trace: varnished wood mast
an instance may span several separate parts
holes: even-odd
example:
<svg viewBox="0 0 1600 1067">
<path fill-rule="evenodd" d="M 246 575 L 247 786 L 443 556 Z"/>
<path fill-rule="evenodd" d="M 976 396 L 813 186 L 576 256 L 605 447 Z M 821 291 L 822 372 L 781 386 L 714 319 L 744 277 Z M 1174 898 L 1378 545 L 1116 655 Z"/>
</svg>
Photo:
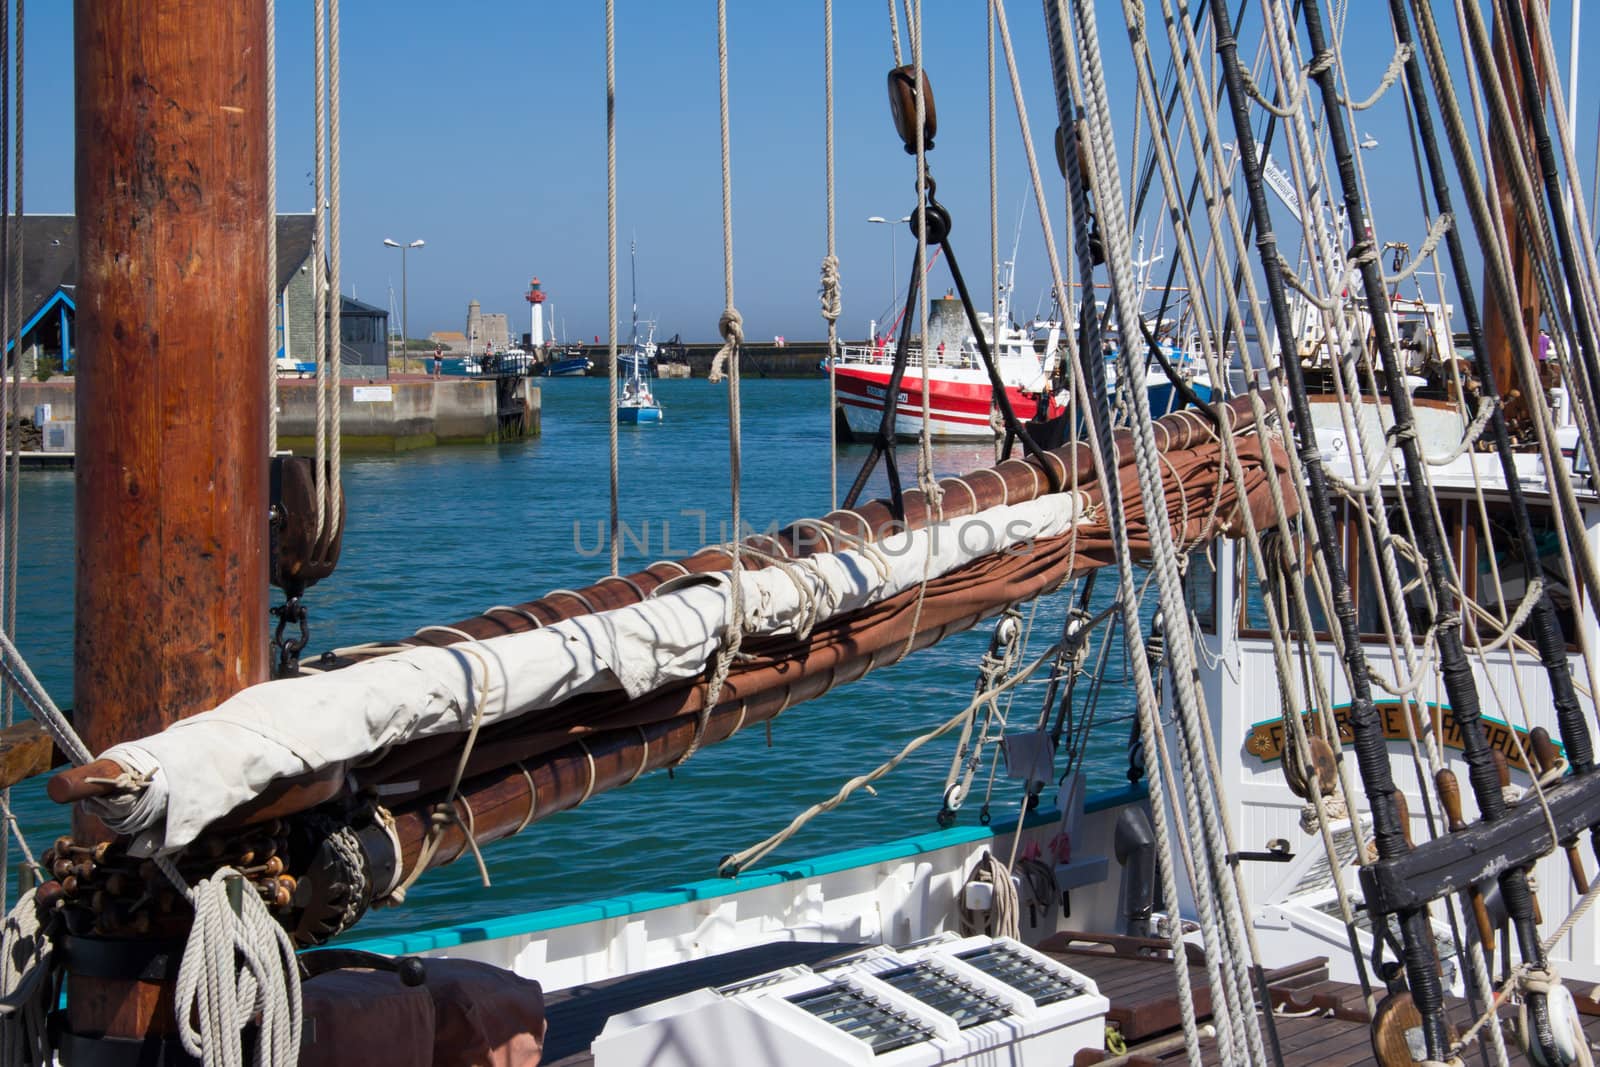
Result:
<svg viewBox="0 0 1600 1067">
<path fill-rule="evenodd" d="M 167 0 L 78 0 L 75 7 L 76 183 L 80 276 L 77 310 L 81 350 L 78 377 L 76 628 L 74 674 L 76 726 L 92 751 L 158 730 L 267 678 L 267 272 L 265 0 L 181 4 Z M 173 1008 L 163 983 L 83 975 L 76 967 L 70 990 L 69 1029 L 76 1034 L 137 1038 L 171 1029 Z M 79 819 L 78 834 L 93 836 L 103 829 Z"/>
<path fill-rule="evenodd" d="M 1507 131 L 1507 141 L 1491 145 L 1495 195 L 1511 250 L 1512 282 L 1520 296 L 1523 327 L 1537 359 L 1542 305 L 1531 245 L 1524 230 L 1511 175 L 1512 163 L 1501 149 L 1502 143 L 1520 151 L 1517 131 Z M 1505 397 L 1505 415 L 1512 428 L 1525 423 L 1529 412 L 1518 384 L 1524 382 L 1512 350 L 1511 335 L 1500 301 L 1491 297 L 1494 291 L 1486 270 L 1483 291 L 1483 334 L 1495 377 Z M 1512 58 L 1510 32 L 1496 13 L 1493 25 L 1492 48 L 1496 67 L 1512 116 L 1523 116 L 1529 91 L 1522 78 L 1520 65 Z M 1542 102 L 1544 74 L 1540 54 L 1533 55 L 1540 83 L 1532 88 Z M 1512 0 L 1526 17 L 1534 4 L 1547 0 Z M 1538 388 L 1529 382 L 1525 388 Z"/>
<path fill-rule="evenodd" d="M 196 5 L 146 0 L 80 0 L 76 6 L 77 206 L 81 276 L 77 314 L 83 355 L 78 380 L 75 722 L 91 751 L 156 731 L 268 677 L 266 376 L 267 372 L 265 0 Z"/>
</svg>

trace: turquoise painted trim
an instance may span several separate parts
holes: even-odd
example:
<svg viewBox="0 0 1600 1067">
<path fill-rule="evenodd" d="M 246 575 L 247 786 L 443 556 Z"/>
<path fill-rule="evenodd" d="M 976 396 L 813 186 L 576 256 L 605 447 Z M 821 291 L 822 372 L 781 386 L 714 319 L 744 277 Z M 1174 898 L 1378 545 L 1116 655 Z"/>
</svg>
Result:
<svg viewBox="0 0 1600 1067">
<path fill-rule="evenodd" d="M 337 943 L 336 947 L 396 956 L 530 934 L 677 906 L 688 902 L 714 899 L 789 882 L 807 880 L 850 869 L 899 860 L 949 847 L 994 838 L 1000 830 L 980 825 L 964 825 L 856 849 L 831 853 L 793 864 L 757 870 L 732 878 L 715 878 L 669 888 L 595 900 L 579 904 L 527 912 L 472 924 L 462 924 L 396 936 Z M 1085 799 L 1085 813 L 1093 813 L 1144 800 L 1148 790 L 1141 785 L 1097 793 Z M 1056 810 L 1037 810 L 1024 820 L 1025 829 L 1047 825 L 1060 819 Z"/>
<path fill-rule="evenodd" d="M 66 307 L 75 314 L 75 302 L 62 289 L 58 289 L 21 328 L 20 335 L 25 337 L 51 310 L 64 303 Z M 8 354 L 14 346 L 16 338 L 7 338 L 6 349 Z"/>
<path fill-rule="evenodd" d="M 68 372 L 71 367 L 71 338 L 67 307 L 63 304 L 58 307 L 59 323 L 59 329 L 62 350 L 61 369 L 63 373 Z"/>
</svg>

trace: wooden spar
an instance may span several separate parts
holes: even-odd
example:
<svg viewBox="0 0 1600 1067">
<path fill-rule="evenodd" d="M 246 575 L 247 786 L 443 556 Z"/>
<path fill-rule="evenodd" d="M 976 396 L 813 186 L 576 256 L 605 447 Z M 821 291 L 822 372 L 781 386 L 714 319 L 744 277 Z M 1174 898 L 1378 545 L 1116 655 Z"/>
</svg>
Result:
<svg viewBox="0 0 1600 1067">
<path fill-rule="evenodd" d="M 509 729 L 486 735 L 465 767 L 470 777 L 455 798 L 435 794 L 402 804 L 403 790 L 444 789 L 457 763 L 450 757 L 407 766 L 402 757 L 362 772 L 363 783 L 377 787 L 396 808 L 394 822 L 402 873 L 449 863 L 468 849 L 467 826 L 479 845 L 516 833 L 531 822 L 581 804 L 593 795 L 631 782 L 645 772 L 674 764 L 693 744 L 706 689 L 696 684 L 665 691 L 609 716 L 595 715 L 592 703 L 583 718 L 601 726 L 585 730 L 554 711 L 548 724 L 523 728 L 533 736 L 518 737 Z M 700 746 L 711 745 L 901 657 L 911 648 L 923 648 L 1016 604 L 1050 591 L 1068 578 L 1110 561 L 1109 536 L 1103 529 L 1036 542 L 1026 554 L 992 556 L 929 583 L 924 595 L 913 589 L 853 616 L 818 628 L 806 642 L 789 639 L 746 647 L 753 659 L 731 671 L 718 704 L 706 720 Z M 1187 514 L 1189 526 L 1177 532 L 1188 544 L 1216 534 L 1204 497 L 1215 494 L 1222 463 L 1219 446 L 1211 444 L 1197 462 L 1185 463 L 1180 453 L 1176 468 L 1190 475 L 1168 480 L 1167 515 Z M 1240 441 L 1246 486 L 1222 485 L 1221 515 L 1249 505 L 1260 523 L 1271 517 L 1264 480 L 1284 476 L 1288 466 L 1279 446 Z M 1138 499 L 1131 469 L 1124 468 L 1124 489 L 1130 502 Z M 454 808 L 454 819 L 440 824 L 433 818 L 442 803 Z M 1130 510 L 1134 530 L 1143 529 L 1144 517 Z M 413 781 L 398 789 L 393 780 L 402 776 Z M 433 847 L 424 847 L 433 832 L 441 835 Z M 552 744 L 551 735 L 572 743 Z"/>
<path fill-rule="evenodd" d="M 665 581 L 682 574 L 725 571 L 730 563 L 728 553 L 711 547 L 680 560 L 658 563 L 622 578 L 611 577 L 581 589 L 559 592 L 525 603 L 496 609 L 446 626 L 427 627 L 404 643 L 444 646 L 463 640 L 462 633 L 480 639 L 518 632 L 596 611 L 610 610 L 636 603 Z M 837 511 L 823 517 L 820 524 L 802 519 L 772 537 L 758 536 L 746 539 L 746 545 L 771 555 L 776 547 L 793 559 L 850 546 L 836 544 L 825 529 L 833 525 L 851 536 L 872 539 L 895 529 L 919 529 L 927 522 L 927 509 L 920 489 L 906 492 L 906 516 L 903 525 L 895 519 L 887 500 L 876 500 L 849 511 Z M 943 518 L 960 518 L 1003 504 L 1032 500 L 1048 491 L 1041 463 L 1031 458 L 1009 460 L 960 477 L 941 480 Z M 1210 422 L 1192 409 L 1171 414 L 1155 421 L 1156 440 L 1162 451 L 1187 449 L 1214 436 Z M 1048 453 L 1065 485 L 1090 483 L 1095 477 L 1088 444 L 1067 444 Z M 1253 426 L 1254 416 L 1249 395 L 1226 401 L 1230 425 L 1238 432 Z M 1114 434 L 1114 447 L 1121 467 L 1133 463 L 1131 431 L 1123 430 Z M 353 653 L 352 659 L 383 653 Z M 746 566 L 760 566 L 747 559 Z"/>
<path fill-rule="evenodd" d="M 1513 128 L 1491 146 L 1495 193 L 1509 243 L 1512 282 L 1521 298 L 1521 312 L 1525 334 L 1539 357 L 1541 300 L 1532 247 L 1523 228 L 1511 177 L 1512 165 L 1501 146 L 1521 152 L 1522 133 Z M 1499 300 L 1485 299 L 1483 313 L 1484 343 L 1493 365 L 1493 373 L 1505 396 L 1504 413 L 1509 425 L 1516 427 L 1525 423 L 1529 413 L 1517 383 L 1521 382 L 1525 388 L 1541 388 L 1537 383 L 1524 383 L 1512 350 L 1511 334 Z M 1511 52 L 1512 44 L 1496 8 L 1491 44 L 1496 70 L 1506 94 L 1509 111 L 1513 117 L 1525 114 L 1529 92 Z M 1541 54 L 1536 51 L 1533 57 L 1539 83 L 1533 88 L 1538 106 L 1542 106 L 1545 76 Z M 1512 0 L 1528 18 L 1533 4 L 1543 0 Z M 1486 269 L 1483 292 L 1494 292 Z"/>
<path fill-rule="evenodd" d="M 75 724 L 91 751 L 159 730 L 268 677 L 266 372 L 267 280 L 265 0 L 178 4 L 156 0 L 79 0 L 75 8 L 76 183 L 80 276 L 77 311 L 82 352 L 77 381 Z M 82 974 L 73 968 L 68 1026 L 78 1036 L 140 1039 L 173 1029 L 170 991 L 165 983 Z M 79 816 L 79 838 L 100 836 L 105 829 Z"/>
<path fill-rule="evenodd" d="M 680 561 L 656 564 L 625 578 L 610 578 L 579 590 L 554 593 L 519 606 L 482 615 L 445 627 L 429 627 L 410 643 L 447 645 L 463 639 L 461 633 L 484 638 L 533 629 L 537 618 L 542 625 L 596 610 L 608 610 L 636 603 L 662 583 L 681 574 L 727 570 L 728 555 L 710 548 Z M 1037 462 L 1013 460 L 944 482 L 943 515 L 950 520 L 1003 504 L 1032 500 L 1049 490 Z M 752 546 L 769 555 L 781 550 L 794 558 L 849 545 L 835 545 L 812 523 L 801 521 L 772 538 L 760 536 L 748 540 Z M 48 785 L 50 797 L 60 803 L 69 803 L 109 792 L 107 767 L 90 766 L 60 771 Z M 1211 424 L 1195 412 L 1179 412 L 1157 421 L 1157 440 L 1163 450 L 1180 451 L 1213 438 Z M 898 526 L 884 501 L 875 501 L 850 512 L 835 512 L 824 519 L 854 537 L 873 537 Z M 1094 479 L 1087 446 L 1066 446 L 1050 454 L 1070 485 L 1074 466 L 1081 484 L 1087 489 Z M 1229 421 L 1239 433 L 1254 424 L 1249 396 L 1228 401 Z M 928 519 L 919 490 L 906 493 L 906 528 L 920 528 Z M 327 799 L 321 781 L 304 793 L 306 808 Z M 1116 440 L 1118 455 L 1131 462 L 1131 440 L 1120 433 Z M 443 752 L 460 742 L 453 737 L 418 743 L 419 749 L 437 745 Z M 274 807 L 275 816 L 294 810 L 291 800 Z M 293 793 L 295 785 L 311 780 L 296 778 L 285 781 L 285 793 Z M 356 652 L 345 663 L 357 662 L 364 654 Z"/>
</svg>

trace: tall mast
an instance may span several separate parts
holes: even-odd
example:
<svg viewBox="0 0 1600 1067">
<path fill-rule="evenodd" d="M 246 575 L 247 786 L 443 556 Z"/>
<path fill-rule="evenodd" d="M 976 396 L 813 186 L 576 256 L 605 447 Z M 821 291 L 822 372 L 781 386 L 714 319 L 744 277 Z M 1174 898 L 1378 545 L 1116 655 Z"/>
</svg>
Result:
<svg viewBox="0 0 1600 1067">
<path fill-rule="evenodd" d="M 78 373 L 76 628 L 74 683 L 77 727 L 92 751 L 160 729 L 268 677 L 266 371 L 267 293 L 265 0 L 231 0 L 227 4 L 179 5 L 151 0 L 80 0 L 76 5 L 76 183 L 80 276 L 77 318 L 84 355 Z"/>
<path fill-rule="evenodd" d="M 1511 180 L 1511 163 L 1500 147 L 1506 144 L 1516 151 L 1520 134 L 1510 129 L 1506 137 L 1492 146 L 1495 193 L 1509 243 L 1513 283 L 1520 295 L 1524 329 L 1537 357 L 1542 304 L 1530 245 L 1519 226 L 1520 215 Z M 1506 417 L 1513 428 L 1526 420 L 1528 410 L 1517 385 L 1521 382 L 1512 353 L 1511 336 L 1499 302 L 1491 299 L 1484 301 L 1483 330 L 1496 381 L 1502 383 Z M 1534 59 L 1540 84 L 1527 86 L 1511 53 L 1512 45 L 1497 13 L 1493 24 L 1492 49 L 1496 69 L 1507 96 L 1508 107 L 1513 116 L 1522 115 L 1529 93 L 1542 100 L 1546 74 L 1536 52 Z M 1531 11 L 1531 5 L 1545 0 L 1514 0 L 1525 14 Z M 1484 275 L 1484 292 L 1491 292 L 1488 274 Z"/>
<path fill-rule="evenodd" d="M 75 723 L 91 752 L 159 730 L 268 677 L 267 458 L 267 232 L 266 0 L 196 5 L 147 0 L 78 0 L 75 9 L 76 183 L 80 277 L 77 319 L 83 353 L 77 377 Z M 79 1035 L 140 1041 L 172 1032 L 170 990 L 160 981 L 137 980 L 137 966 L 120 978 L 74 974 L 67 1028 Z M 77 818 L 80 841 L 105 835 L 97 820 Z"/>
</svg>

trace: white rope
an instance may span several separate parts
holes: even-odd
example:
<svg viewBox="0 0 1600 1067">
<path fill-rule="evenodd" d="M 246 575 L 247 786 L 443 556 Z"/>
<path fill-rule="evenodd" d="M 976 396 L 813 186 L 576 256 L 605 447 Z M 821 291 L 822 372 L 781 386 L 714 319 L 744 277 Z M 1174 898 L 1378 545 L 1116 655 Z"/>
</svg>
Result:
<svg viewBox="0 0 1600 1067">
<path fill-rule="evenodd" d="M 278 451 L 278 370 L 277 366 L 279 295 L 277 288 L 278 258 L 277 234 L 277 122 L 276 65 L 276 0 L 268 0 L 265 51 L 266 74 L 267 166 L 268 229 L 267 236 L 267 279 L 268 325 L 266 358 L 268 411 L 267 415 L 269 456 Z"/>
<path fill-rule="evenodd" d="M 243 1067 L 243 1031 L 255 1028 L 254 1053 L 250 1062 L 258 1067 L 288 1067 L 299 1062 L 302 1015 L 299 972 L 292 941 L 282 926 L 273 919 L 253 887 L 233 868 L 223 868 L 189 890 L 179 879 L 196 912 L 180 966 L 174 993 L 177 1032 L 186 1051 L 207 1067 Z M 230 901 L 230 879 L 238 892 L 238 911 Z"/>
<path fill-rule="evenodd" d="M 1481 402 L 1477 413 L 1467 429 L 1461 442 L 1450 452 L 1442 456 L 1424 456 L 1425 462 L 1432 466 L 1446 466 L 1462 455 L 1475 448 L 1483 432 L 1490 422 L 1494 413 L 1501 405 L 1501 399 L 1497 396 L 1493 402 Z"/>
<path fill-rule="evenodd" d="M 65 715 L 50 697 L 8 635 L 0 631 L 0 668 L 13 689 L 20 695 L 34 717 L 39 720 L 50 734 L 56 745 L 75 765 L 85 765 L 94 758 Z"/>
<path fill-rule="evenodd" d="M 1441 214 L 1434 219 L 1424 240 L 1417 253 L 1410 262 L 1394 275 L 1384 275 L 1384 282 L 1387 287 L 1395 288 L 1401 285 L 1417 271 L 1421 264 L 1430 258 L 1439 242 L 1453 226 L 1453 217 L 1449 214 Z"/>
<path fill-rule="evenodd" d="M 615 17 L 615 0 L 606 0 L 605 15 L 606 22 L 605 37 L 607 142 L 608 319 L 609 333 L 608 386 L 607 398 L 609 446 L 609 527 L 608 538 L 611 574 L 620 574 L 619 458 L 618 397 L 618 256 L 617 223 Z"/>
<path fill-rule="evenodd" d="M 1172 659 L 1173 703 L 1183 751 L 1184 801 L 1208 846 L 1200 851 L 1212 870 L 1210 879 L 1197 879 L 1193 888 L 1208 949 L 1208 965 L 1227 975 L 1226 983 L 1213 982 L 1214 992 L 1223 992 L 1213 1009 L 1232 1024 L 1237 1040 L 1232 1054 L 1260 1063 L 1265 1055 L 1240 941 L 1250 942 L 1241 880 L 1222 858 L 1234 851 L 1226 812 L 1212 792 L 1220 782 L 1201 693 L 1195 683 L 1196 665 L 1184 605 L 1182 583 L 1170 531 L 1165 523 L 1151 522 L 1149 532 L 1162 611 L 1170 629 L 1165 646 Z M 1134 416 L 1132 428 L 1140 490 L 1148 515 L 1160 514 L 1165 504 L 1145 385 L 1144 351 L 1128 234 L 1113 143 L 1113 122 L 1108 102 L 1093 3 L 1073 3 L 1085 83 L 1084 101 L 1089 117 L 1088 158 L 1122 338 L 1120 382 L 1126 382 Z"/>
<path fill-rule="evenodd" d="M 1115 510 L 1108 510 L 1120 586 L 1126 594 L 1118 598 L 1123 612 L 1124 640 L 1132 666 L 1137 698 L 1137 719 L 1141 740 L 1147 753 L 1158 751 L 1161 727 L 1136 599 L 1131 593 L 1136 587 L 1124 516 Z M 1077 74 L 1069 56 L 1073 48 L 1073 36 L 1067 24 L 1066 12 L 1058 0 L 1044 0 L 1044 14 L 1050 33 L 1052 67 L 1058 90 L 1056 101 L 1058 120 L 1064 128 L 1078 118 L 1059 91 Z M 996 0 L 996 20 L 1005 53 L 1042 228 L 1048 233 L 1049 213 L 1025 115 L 1018 73 L 1006 20 L 1003 0 Z M 1166 787 L 1158 774 L 1149 780 L 1152 820 L 1161 851 L 1158 867 L 1165 900 L 1178 900 Z M 1174 975 L 1187 1052 L 1193 1062 L 1200 1062 L 1201 1054 L 1190 973 L 1181 942 L 1181 934 L 1175 923 L 1171 930 Z M 1115 457 L 1106 455 L 1096 434 L 1087 435 L 1094 471 L 1103 486 L 1116 476 Z M 1071 313 L 1053 240 L 1045 241 L 1059 307 L 1065 316 Z M 1088 411 L 1091 403 L 1083 374 L 1073 374 L 1072 379 L 1078 402 Z M 1209 974 L 1214 988 L 1222 988 L 1214 969 Z M 1093 282 L 1092 276 L 1081 279 L 1087 293 Z M 1099 358 L 1098 354 L 1087 354 L 1085 358 Z"/>
<path fill-rule="evenodd" d="M 329 372 L 329 408 L 330 468 L 324 490 L 331 529 L 338 530 L 342 520 L 341 468 L 342 464 L 342 351 L 341 225 L 342 205 L 341 182 L 341 91 L 340 0 L 329 0 L 329 74 L 330 200 L 329 209 L 330 247 L 329 261 L 331 298 L 328 310 L 328 328 L 331 352 Z M 320 215 L 322 208 L 320 201 L 317 208 Z"/>
<path fill-rule="evenodd" d="M 957 907 L 960 931 L 964 935 L 987 933 L 997 937 L 1020 938 L 1018 893 L 1007 866 L 986 849 L 964 884 L 958 896 Z M 965 901 L 966 887 L 976 884 L 987 884 L 993 887 L 992 901 L 988 908 L 970 908 Z"/>
<path fill-rule="evenodd" d="M 314 0 L 314 154 L 313 261 L 312 274 L 316 384 L 315 465 L 313 473 L 317 538 L 321 538 L 327 527 L 328 395 L 328 280 L 324 273 L 326 241 L 326 223 L 325 219 L 327 150 L 327 77 L 326 0 Z"/>
<path fill-rule="evenodd" d="M 731 584 L 730 621 L 717 654 L 713 671 L 690 744 L 674 766 L 684 764 L 701 746 L 707 726 L 735 659 L 739 657 L 746 621 L 742 582 L 741 442 L 739 349 L 743 339 L 742 318 L 735 305 L 732 212 L 731 143 L 729 105 L 726 0 L 717 0 L 717 28 L 722 178 L 722 205 L 725 306 L 718 323 L 724 343 L 715 357 L 709 377 L 712 382 L 720 382 L 725 368 L 728 376 L 730 491 L 730 503 L 733 538 L 729 547 Z"/>
<path fill-rule="evenodd" d="M 824 0 L 825 175 L 826 181 L 826 253 L 822 263 L 820 296 L 821 312 L 828 327 L 829 435 L 830 507 L 838 507 L 837 413 L 836 365 L 839 352 L 837 322 L 843 312 L 836 239 L 834 136 L 834 85 L 832 0 Z"/>
<path fill-rule="evenodd" d="M 887 0 L 891 37 L 892 52 L 896 67 L 903 65 L 903 58 L 898 23 L 898 17 L 895 0 Z"/>
<path fill-rule="evenodd" d="M 1354 111 L 1367 110 L 1374 106 L 1393 85 L 1411 56 L 1413 50 L 1411 44 L 1404 44 L 1397 47 L 1377 87 L 1369 97 L 1359 102 L 1345 101 L 1347 106 Z"/>
<path fill-rule="evenodd" d="M 809 807 L 796 816 L 785 828 L 752 846 L 729 856 L 718 865 L 720 870 L 743 870 L 789 840 L 816 816 L 835 809 L 859 789 L 866 788 L 892 771 L 923 746 L 961 725 L 980 707 L 1019 685 L 1055 656 L 1060 647 L 1058 642 L 1022 669 L 1001 683 L 978 693 L 956 714 L 934 729 L 910 741 L 895 755 L 868 773 L 851 778 L 830 797 Z"/>
</svg>

